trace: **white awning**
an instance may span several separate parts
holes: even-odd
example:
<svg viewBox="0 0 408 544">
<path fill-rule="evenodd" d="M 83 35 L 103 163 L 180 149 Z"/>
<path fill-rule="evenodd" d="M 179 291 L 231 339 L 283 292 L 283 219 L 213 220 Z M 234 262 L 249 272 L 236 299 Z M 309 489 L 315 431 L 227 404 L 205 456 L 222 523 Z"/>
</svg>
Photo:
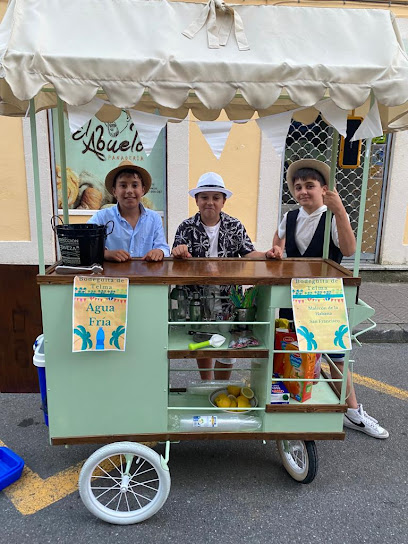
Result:
<svg viewBox="0 0 408 544">
<path fill-rule="evenodd" d="M 404 50 L 393 15 L 384 10 L 313 8 L 246 5 L 222 7 L 221 0 L 211 0 L 207 5 L 159 0 L 12 0 L 0 28 L 0 113 L 4 115 L 25 115 L 30 98 L 35 98 L 36 110 L 56 106 L 55 92 L 40 92 L 47 87 L 54 88 L 60 98 L 69 105 L 80 105 L 90 102 L 96 93 L 118 108 L 134 108 L 154 112 L 156 107 L 165 116 L 184 118 L 189 108 L 201 119 L 214 119 L 223 107 L 232 120 L 250 117 L 256 109 L 261 116 L 303 106 L 312 106 L 327 95 L 342 109 L 350 110 L 366 104 L 372 91 L 378 102 L 384 126 L 408 109 L 408 93 L 408 58 Z"/>
</svg>

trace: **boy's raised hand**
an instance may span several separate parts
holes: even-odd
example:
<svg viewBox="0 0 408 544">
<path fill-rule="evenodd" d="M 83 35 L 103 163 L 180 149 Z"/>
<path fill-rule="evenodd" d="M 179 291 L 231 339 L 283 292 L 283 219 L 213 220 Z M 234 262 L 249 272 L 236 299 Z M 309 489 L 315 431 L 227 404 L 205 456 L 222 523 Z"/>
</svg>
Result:
<svg viewBox="0 0 408 544">
<path fill-rule="evenodd" d="M 332 190 L 334 191 L 327 190 L 323 197 L 323 202 L 332 212 L 334 214 L 340 213 L 345 210 L 344 206 L 338 193 L 336 189 Z"/>
<path fill-rule="evenodd" d="M 105 249 L 104 254 L 104 259 L 110 261 L 120 262 L 124 262 L 130 260 L 131 256 L 127 251 L 123 250 L 111 250 Z"/>
<path fill-rule="evenodd" d="M 172 249 L 172 254 L 174 258 L 191 258 L 192 256 L 188 250 L 188 249 L 187 245 L 183 244 Z"/>
<path fill-rule="evenodd" d="M 162 261 L 164 257 L 164 252 L 160 249 L 152 249 L 141 259 L 150 262 L 157 262 Z"/>
</svg>

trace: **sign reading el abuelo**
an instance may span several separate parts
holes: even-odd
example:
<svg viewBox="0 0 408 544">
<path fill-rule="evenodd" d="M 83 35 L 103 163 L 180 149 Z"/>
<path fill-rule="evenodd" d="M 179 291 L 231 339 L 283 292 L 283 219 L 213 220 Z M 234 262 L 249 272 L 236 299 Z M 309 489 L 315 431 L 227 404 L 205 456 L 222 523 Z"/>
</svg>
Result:
<svg viewBox="0 0 408 544">
<path fill-rule="evenodd" d="M 141 200 L 144 206 L 159 212 L 165 212 L 165 185 L 166 175 L 165 168 L 166 160 L 165 131 L 162 130 L 150 155 L 145 153 L 136 128 L 130 116 L 126 111 L 122 111 L 119 117 L 113 122 L 107 122 L 101 121 L 96 117 L 91 118 L 82 128 L 72 134 L 69 130 L 68 120 L 64 117 L 64 126 L 66 146 L 66 154 L 68 197 L 69 208 L 73 210 L 96 210 L 112 205 L 116 201 L 105 189 L 104 182 L 106 174 L 124 160 L 128 160 L 148 170 L 152 178 L 152 185 L 148 194 Z M 56 179 L 58 195 L 58 208 L 62 207 L 60 160 L 57 115 L 53 109 L 53 133 L 55 145 Z"/>
</svg>

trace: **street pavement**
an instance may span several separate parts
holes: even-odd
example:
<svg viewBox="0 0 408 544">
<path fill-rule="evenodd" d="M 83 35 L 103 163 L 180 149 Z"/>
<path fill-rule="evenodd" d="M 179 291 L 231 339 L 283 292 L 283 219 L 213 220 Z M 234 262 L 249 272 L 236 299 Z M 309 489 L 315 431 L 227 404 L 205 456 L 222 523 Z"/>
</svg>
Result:
<svg viewBox="0 0 408 544">
<path fill-rule="evenodd" d="M 361 335 L 359 339 L 364 342 L 399 342 L 408 343 L 408 283 L 363 282 L 360 288 L 359 297 L 361 299 L 370 306 L 375 309 L 375 314 L 372 319 L 377 323 L 376 328 Z M 370 324 L 366 323 L 355 328 L 357 332 Z"/>
<path fill-rule="evenodd" d="M 161 510 L 153 517 L 138 525 L 121 527 L 107 524 L 91 515 L 81 502 L 76 486 L 78 476 L 74 469 L 70 484 L 66 475 L 100 446 L 94 445 L 75 445 L 68 448 L 49 445 L 47 428 L 43 425 L 39 394 L 0 394 L 1 409 L 0 440 L 23 457 L 31 473 L 20 496 L 11 486 L 0 493 L 0 541 L 9 544 L 77 544 L 85 542 L 92 544 L 132 543 L 159 544 L 168 542 L 182 544 L 235 544 L 248 541 L 258 544 L 285 542 L 304 544 L 343 544 L 350 542 L 373 544 L 406 544 L 408 535 L 406 453 L 408 444 L 407 429 L 408 375 L 406 371 L 406 344 L 366 344 L 353 350 L 357 396 L 367 411 L 390 431 L 388 440 L 377 440 L 352 430 L 347 430 L 345 441 L 318 441 L 319 469 L 315 480 L 309 485 L 298 484 L 290 478 L 283 468 L 274 442 L 250 441 L 191 441 L 172 445 L 169 465 L 172 482 L 169 497 Z M 31 515 L 23 513 L 27 504 L 37 507 Z M 160 443 L 154 448 L 163 455 L 164 447 Z"/>
</svg>

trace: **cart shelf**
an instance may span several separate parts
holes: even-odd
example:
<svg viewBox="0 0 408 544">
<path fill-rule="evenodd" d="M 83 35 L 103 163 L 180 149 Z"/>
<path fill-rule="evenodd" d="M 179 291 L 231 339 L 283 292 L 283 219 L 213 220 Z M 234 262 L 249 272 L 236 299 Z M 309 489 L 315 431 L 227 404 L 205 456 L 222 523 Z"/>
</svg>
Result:
<svg viewBox="0 0 408 544">
<path fill-rule="evenodd" d="M 177 326 L 172 325 L 169 332 L 168 353 L 168 359 L 174 359 L 211 357 L 236 358 L 267 358 L 269 355 L 269 350 L 265 344 L 261 343 L 257 346 L 240 349 L 229 349 L 228 346 L 231 339 L 231 334 L 227 328 L 233 323 L 227 323 L 219 325 L 219 334 L 226 337 L 225 347 L 219 348 L 213 348 L 209 347 L 201 350 L 196 350 L 192 351 L 188 349 L 188 345 L 193 341 L 192 336 L 188 334 L 188 330 L 192 328 L 187 322 L 185 325 Z M 260 324 L 253 324 L 253 333 L 250 333 L 259 339 L 255 329 L 263 326 Z M 218 327 L 219 323 L 214 323 L 213 326 Z"/>
</svg>

